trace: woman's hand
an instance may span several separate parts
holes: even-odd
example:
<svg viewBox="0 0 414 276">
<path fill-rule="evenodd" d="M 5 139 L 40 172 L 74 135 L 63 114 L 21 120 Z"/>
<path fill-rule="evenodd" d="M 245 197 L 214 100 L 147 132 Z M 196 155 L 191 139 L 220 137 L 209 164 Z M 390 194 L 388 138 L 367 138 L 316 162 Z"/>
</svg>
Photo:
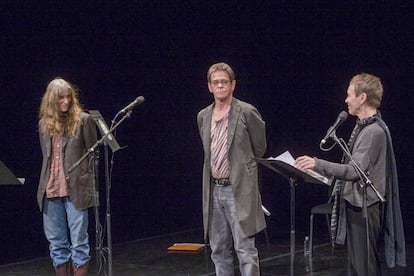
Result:
<svg viewBox="0 0 414 276">
<path fill-rule="evenodd" d="M 298 157 L 295 161 L 295 167 L 298 169 L 303 170 L 310 169 L 314 169 L 316 164 L 315 158 L 313 158 L 305 155 Z"/>
</svg>

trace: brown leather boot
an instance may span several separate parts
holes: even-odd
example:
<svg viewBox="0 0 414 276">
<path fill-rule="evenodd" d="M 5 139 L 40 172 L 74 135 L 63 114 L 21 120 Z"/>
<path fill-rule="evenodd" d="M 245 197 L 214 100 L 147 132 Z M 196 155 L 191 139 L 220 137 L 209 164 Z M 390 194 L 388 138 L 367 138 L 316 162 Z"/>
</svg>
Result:
<svg viewBox="0 0 414 276">
<path fill-rule="evenodd" d="M 88 269 L 89 263 L 86 263 L 80 267 L 77 267 L 74 265 L 73 264 L 74 276 L 87 276 L 88 272 Z"/>
<path fill-rule="evenodd" d="M 70 263 L 68 262 L 63 264 L 62 264 L 56 267 L 55 266 L 55 270 L 56 276 L 70 276 Z"/>
</svg>

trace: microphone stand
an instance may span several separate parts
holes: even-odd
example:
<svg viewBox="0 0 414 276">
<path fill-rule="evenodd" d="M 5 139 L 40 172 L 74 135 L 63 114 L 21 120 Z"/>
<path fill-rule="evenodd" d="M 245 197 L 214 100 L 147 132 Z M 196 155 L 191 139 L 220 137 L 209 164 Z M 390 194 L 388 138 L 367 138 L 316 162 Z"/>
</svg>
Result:
<svg viewBox="0 0 414 276">
<path fill-rule="evenodd" d="M 344 145 L 341 140 L 336 136 L 336 132 L 334 131 L 331 136 L 335 142 L 335 143 L 339 145 L 342 150 L 350 160 L 352 165 L 358 174 L 360 179 L 362 180 L 363 184 L 360 184 L 361 188 L 363 188 L 363 201 L 362 214 L 365 219 L 366 237 L 367 258 L 366 271 L 365 271 L 368 276 L 369 256 L 368 252 L 370 244 L 369 233 L 369 221 L 367 209 L 368 208 L 367 203 L 368 203 L 367 192 L 367 188 L 370 187 L 376 195 L 382 204 L 386 201 L 382 195 L 378 191 L 371 181 L 368 176 L 361 168 L 352 156 L 352 154 L 347 147 L 346 144 Z"/>
<path fill-rule="evenodd" d="M 93 159 L 95 160 L 93 168 L 94 184 L 95 193 L 94 200 L 94 204 L 95 202 L 93 209 L 95 220 L 95 252 L 97 263 L 96 262 L 97 270 L 98 271 L 100 271 L 101 264 L 100 261 L 100 253 L 102 249 L 101 244 L 101 230 L 100 226 L 99 209 L 99 172 L 98 174 L 99 168 L 99 150 L 95 150 L 93 155 Z"/>
<path fill-rule="evenodd" d="M 74 169 L 78 167 L 83 160 L 87 158 L 90 154 L 95 152 L 96 148 L 103 143 L 105 146 L 105 169 L 106 203 L 106 214 L 107 236 L 107 243 L 108 265 L 108 275 L 112 276 L 112 245 L 111 222 L 110 199 L 110 194 L 111 184 L 109 170 L 109 158 L 106 140 L 108 136 L 114 132 L 117 128 L 125 119 L 129 118 L 132 112 L 130 108 L 118 122 L 115 122 L 116 117 L 121 113 L 117 113 L 117 114 L 112 122 L 111 126 L 108 132 L 101 137 L 95 144 L 91 146 L 83 156 L 68 169 L 68 172 L 71 173 Z M 95 212 L 98 220 L 99 220 L 99 213 Z M 101 248 L 99 245 L 99 251 Z"/>
</svg>

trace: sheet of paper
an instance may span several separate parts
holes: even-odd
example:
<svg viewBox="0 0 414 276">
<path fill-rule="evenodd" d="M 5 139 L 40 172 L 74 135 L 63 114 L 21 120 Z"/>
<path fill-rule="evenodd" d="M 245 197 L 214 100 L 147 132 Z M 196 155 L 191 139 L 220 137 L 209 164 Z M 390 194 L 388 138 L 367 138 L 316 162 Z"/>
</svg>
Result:
<svg viewBox="0 0 414 276">
<path fill-rule="evenodd" d="M 294 164 L 295 160 L 289 151 L 285 151 L 285 152 L 276 157 L 271 157 L 267 159 L 272 160 L 277 160 L 282 161 L 292 166 L 294 166 Z"/>
<path fill-rule="evenodd" d="M 291 154 L 289 151 L 286 151 L 276 157 L 269 157 L 268 160 L 276 160 L 284 162 L 294 167 L 295 159 Z M 328 182 L 328 178 L 312 170 L 308 169 L 305 172 L 315 178 L 324 183 L 329 185 Z"/>
</svg>

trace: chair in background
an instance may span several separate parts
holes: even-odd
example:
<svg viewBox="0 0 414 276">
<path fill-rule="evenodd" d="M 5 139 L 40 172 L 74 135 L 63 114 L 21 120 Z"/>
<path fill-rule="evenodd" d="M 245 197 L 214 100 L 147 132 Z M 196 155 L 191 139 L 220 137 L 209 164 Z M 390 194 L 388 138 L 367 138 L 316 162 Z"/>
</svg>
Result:
<svg viewBox="0 0 414 276">
<path fill-rule="evenodd" d="M 309 257 L 312 258 L 313 254 L 313 236 L 314 220 L 314 216 L 317 215 L 325 215 L 327 226 L 329 237 L 331 240 L 330 229 L 330 217 L 332 213 L 333 203 L 331 199 L 329 199 L 329 201 L 323 204 L 317 205 L 311 208 L 310 223 L 310 230 L 309 237 L 310 235 L 309 244 Z"/>
</svg>

